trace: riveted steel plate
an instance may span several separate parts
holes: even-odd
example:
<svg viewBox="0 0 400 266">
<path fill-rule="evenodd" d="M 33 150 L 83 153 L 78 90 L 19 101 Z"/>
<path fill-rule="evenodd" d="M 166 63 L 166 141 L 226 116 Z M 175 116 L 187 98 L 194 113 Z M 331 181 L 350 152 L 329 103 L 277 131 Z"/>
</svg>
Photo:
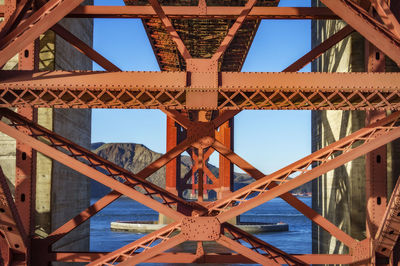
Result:
<svg viewBox="0 0 400 266">
<path fill-rule="evenodd" d="M 181 227 L 182 233 L 188 240 L 195 241 L 211 241 L 216 240 L 220 238 L 221 227 L 220 223 L 217 218 L 213 217 L 184 217 L 182 221 Z"/>
</svg>

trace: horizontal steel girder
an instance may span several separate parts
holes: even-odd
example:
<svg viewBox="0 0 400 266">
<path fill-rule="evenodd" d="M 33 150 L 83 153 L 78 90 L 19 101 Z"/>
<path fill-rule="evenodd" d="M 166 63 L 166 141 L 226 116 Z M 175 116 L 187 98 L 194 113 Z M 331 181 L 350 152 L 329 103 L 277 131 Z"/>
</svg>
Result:
<svg viewBox="0 0 400 266">
<path fill-rule="evenodd" d="M 315 7 L 255 7 L 249 14 L 248 19 L 338 19 L 340 18 L 327 8 Z M 158 16 L 150 6 L 94 6 L 89 5 L 85 6 L 79 6 L 66 17 L 81 18 L 154 18 Z M 190 18 L 201 18 L 210 19 L 214 18 L 223 19 L 229 19 L 237 17 L 240 14 L 242 7 L 222 6 L 208 6 L 205 13 L 201 13 L 200 9 L 196 6 L 163 6 L 163 9 L 168 17 L 173 18 L 189 19 Z M 4 6 L 0 6 L 0 17 L 4 15 Z"/>
<path fill-rule="evenodd" d="M 66 108 L 108 108 L 165 109 L 217 109 L 222 110 L 269 109 L 318 110 L 366 110 L 377 109 L 400 110 L 400 73 L 245 73 L 223 72 L 219 75 L 219 87 L 201 86 L 197 88 L 187 85 L 190 81 L 186 72 L 70 72 L 63 71 L 43 72 L 19 71 L 1 71 L 0 76 L 0 107 L 17 107 L 24 106 Z M 193 108 L 187 105 L 187 98 L 189 94 L 205 102 Z M 206 75 L 197 78 L 205 78 L 210 73 L 202 73 Z"/>
<path fill-rule="evenodd" d="M 197 254 L 189 253 L 164 252 L 150 259 L 146 260 L 146 263 L 242 263 L 244 264 L 253 263 L 253 261 L 240 254 L 234 253 L 225 253 L 221 254 L 215 253 L 207 253 L 199 257 Z M 333 261 L 339 264 L 349 264 L 353 263 L 352 256 L 350 255 L 324 254 L 303 254 L 294 256 L 309 264 L 323 264 L 329 261 Z M 107 254 L 108 253 L 94 252 L 89 253 L 81 252 L 77 253 L 59 252 L 54 252 L 49 254 L 52 261 L 75 262 L 90 262 Z M 282 264 L 286 262 L 280 258 L 277 258 L 278 262 Z"/>
</svg>

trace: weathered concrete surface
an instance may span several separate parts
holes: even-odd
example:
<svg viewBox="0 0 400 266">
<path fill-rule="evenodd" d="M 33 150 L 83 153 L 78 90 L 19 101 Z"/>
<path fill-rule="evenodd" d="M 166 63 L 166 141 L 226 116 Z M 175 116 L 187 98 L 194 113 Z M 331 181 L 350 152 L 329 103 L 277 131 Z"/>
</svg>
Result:
<svg viewBox="0 0 400 266">
<path fill-rule="evenodd" d="M 43 237 L 66 222 L 87 207 L 90 203 L 90 183 L 86 177 L 38 153 L 37 158 L 37 165 L 36 224 L 36 233 Z M 38 123 L 55 132 L 89 149 L 91 141 L 91 110 L 44 109 L 38 109 Z M 75 49 L 61 38 L 50 31 L 41 36 L 39 70 L 92 70 L 92 64 L 90 60 Z M 85 223 L 53 246 L 53 250 L 72 251 L 89 251 L 89 245 L 90 223 Z M 15 141 L 4 134 L 0 134 L 0 164 L 10 182 L 10 188 L 14 191 L 15 175 Z M 93 21 L 88 19 L 64 19 L 61 24 L 91 46 L 93 39 Z M 5 69 L 16 69 L 18 61 L 17 55 L 5 65 Z M 92 4 L 94 0 L 88 0 L 87 3 Z M 0 0 L 1 5 L 5 0 Z M 64 265 L 58 262 L 57 265 Z"/>
<path fill-rule="evenodd" d="M 356 239 L 365 239 L 365 220 L 366 214 L 365 209 L 366 205 L 365 192 L 365 157 L 363 156 L 325 174 L 313 182 L 313 196 L 312 207 L 333 223 Z M 319 111 L 312 113 L 312 150 L 316 151 L 363 127 L 365 123 L 365 112 L 359 111 Z M 365 71 L 364 60 L 364 39 L 357 33 L 353 33 L 318 59 L 312 63 L 312 72 L 354 72 Z M 349 250 L 340 242 L 318 227 L 313 225 L 312 231 L 313 247 L 313 253 L 345 253 Z M 334 21 L 312 21 L 312 46 L 314 47 L 342 28 L 345 24 L 341 21 Z M 399 143 L 388 144 L 388 191 L 391 191 L 400 172 L 398 168 L 399 156 L 394 154 L 399 152 Z M 387 71 L 396 71 L 395 66 L 391 60 L 387 60 Z M 312 0 L 312 6 L 321 6 L 318 0 Z"/>
<path fill-rule="evenodd" d="M 153 221 L 145 222 L 147 223 L 141 221 L 137 222 L 131 222 L 118 221 L 114 222 L 111 222 L 110 227 L 112 230 L 123 231 L 127 231 L 137 233 L 150 233 L 160 229 L 166 226 L 168 224 L 161 224 L 156 221 L 152 222 Z M 274 232 L 281 232 L 289 230 L 289 225 L 285 223 L 267 224 L 260 224 L 244 223 L 242 224 L 238 224 L 237 227 L 249 233 L 255 234 L 259 233 Z"/>
</svg>

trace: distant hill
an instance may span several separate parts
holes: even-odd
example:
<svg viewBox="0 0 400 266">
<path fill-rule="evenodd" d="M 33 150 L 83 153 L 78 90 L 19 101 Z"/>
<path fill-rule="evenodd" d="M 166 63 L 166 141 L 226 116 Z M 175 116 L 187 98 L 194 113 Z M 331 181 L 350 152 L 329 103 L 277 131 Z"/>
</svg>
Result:
<svg viewBox="0 0 400 266">
<path fill-rule="evenodd" d="M 91 150 L 98 155 L 134 173 L 138 172 L 163 155 L 153 151 L 141 144 L 129 143 L 103 143 L 99 142 L 97 143 L 92 143 Z M 161 187 L 165 188 L 165 167 L 163 167 L 148 178 L 147 180 Z M 254 181 L 255 180 L 246 174 L 240 173 L 234 173 L 234 177 L 235 189 L 240 188 Z M 92 180 L 91 187 L 91 196 L 98 198 L 108 193 L 110 189 Z M 189 156 L 181 156 L 181 176 L 183 176 L 189 171 L 192 166 L 192 161 Z M 218 168 L 213 165 L 209 164 L 207 166 L 214 175 L 218 178 Z M 309 189 L 305 189 L 303 192 L 311 191 L 311 183 Z"/>
</svg>

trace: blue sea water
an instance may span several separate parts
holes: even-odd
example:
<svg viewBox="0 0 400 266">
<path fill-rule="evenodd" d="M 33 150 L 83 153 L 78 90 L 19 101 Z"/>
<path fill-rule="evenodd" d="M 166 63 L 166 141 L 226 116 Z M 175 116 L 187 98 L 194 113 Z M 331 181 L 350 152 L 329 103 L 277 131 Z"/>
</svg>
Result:
<svg viewBox="0 0 400 266">
<path fill-rule="evenodd" d="M 259 222 L 272 223 L 283 222 L 289 224 L 289 231 L 285 232 L 263 233 L 257 234 L 257 237 L 275 246 L 288 253 L 299 254 L 311 253 L 311 222 L 295 209 L 279 198 L 276 198 L 245 213 L 241 217 L 241 222 Z M 113 231 L 110 230 L 110 223 L 114 221 L 145 221 L 158 219 L 158 214 L 154 211 L 126 197 L 119 199 L 107 207 L 92 218 L 90 227 L 91 229 L 90 248 L 92 252 L 108 251 L 112 251 L 140 238 L 145 235 L 136 233 Z M 311 205 L 311 198 L 298 198 L 310 207 Z M 92 199 L 93 204 L 97 199 Z"/>
</svg>

